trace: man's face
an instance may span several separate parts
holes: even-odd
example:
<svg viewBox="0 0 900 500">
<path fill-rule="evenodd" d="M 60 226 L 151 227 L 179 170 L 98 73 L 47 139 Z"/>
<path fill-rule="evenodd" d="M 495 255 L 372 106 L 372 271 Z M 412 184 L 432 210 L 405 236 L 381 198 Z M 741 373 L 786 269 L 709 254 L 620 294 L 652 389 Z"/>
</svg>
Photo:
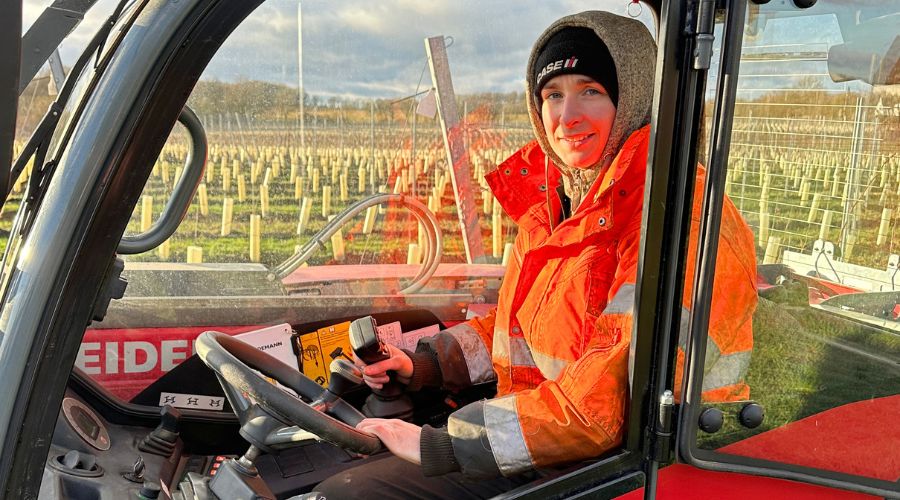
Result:
<svg viewBox="0 0 900 500">
<path fill-rule="evenodd" d="M 540 94 L 542 98 L 541 114 L 545 132 L 552 149 L 567 166 L 575 168 L 587 168 L 599 162 L 607 141 L 616 113 L 616 108 L 603 86 L 588 76 L 576 74 L 564 74 L 552 78 L 542 89 Z"/>
</svg>

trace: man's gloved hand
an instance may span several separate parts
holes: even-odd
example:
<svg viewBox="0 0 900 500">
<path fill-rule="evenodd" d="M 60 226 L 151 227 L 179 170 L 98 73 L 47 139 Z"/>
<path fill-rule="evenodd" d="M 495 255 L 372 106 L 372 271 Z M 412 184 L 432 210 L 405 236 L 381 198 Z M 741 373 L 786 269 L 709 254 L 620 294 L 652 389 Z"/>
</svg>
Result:
<svg viewBox="0 0 900 500">
<path fill-rule="evenodd" d="M 392 345 L 388 344 L 386 346 L 390 354 L 390 358 L 368 365 L 365 364 L 354 355 L 354 363 L 362 369 L 364 382 L 372 389 L 381 389 L 385 383 L 390 381 L 387 371 L 394 371 L 396 375 L 395 381 L 405 384 L 409 383 L 413 373 L 413 363 L 409 356 L 402 350 Z"/>
</svg>

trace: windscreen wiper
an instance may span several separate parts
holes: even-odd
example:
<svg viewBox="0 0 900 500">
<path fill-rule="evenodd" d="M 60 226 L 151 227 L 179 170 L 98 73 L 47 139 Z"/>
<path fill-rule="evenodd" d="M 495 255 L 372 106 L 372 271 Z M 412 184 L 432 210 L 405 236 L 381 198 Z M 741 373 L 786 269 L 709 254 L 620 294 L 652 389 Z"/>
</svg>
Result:
<svg viewBox="0 0 900 500">
<path fill-rule="evenodd" d="M 26 33 L 22 36 L 21 45 L 21 61 L 18 91 L 20 95 L 45 63 L 57 49 L 61 43 L 82 21 L 86 12 L 95 4 L 97 0 L 55 0 L 52 5 L 46 8 Z"/>
<path fill-rule="evenodd" d="M 33 203 L 44 185 L 42 181 L 51 170 L 53 165 L 44 164 L 49 144 L 49 140 L 58 123 L 64 108 L 72 94 L 77 80 L 94 53 L 99 51 L 122 12 L 130 0 L 120 0 L 115 10 L 90 41 L 72 68 L 56 99 L 51 105 L 24 147 L 10 170 L 6 190 L 2 195 L 4 204 L 12 188 L 12 181 L 18 179 L 30 159 L 34 157 L 34 169 L 29 184 L 26 202 Z M 25 51 L 25 46 L 23 41 L 23 54 Z"/>
</svg>

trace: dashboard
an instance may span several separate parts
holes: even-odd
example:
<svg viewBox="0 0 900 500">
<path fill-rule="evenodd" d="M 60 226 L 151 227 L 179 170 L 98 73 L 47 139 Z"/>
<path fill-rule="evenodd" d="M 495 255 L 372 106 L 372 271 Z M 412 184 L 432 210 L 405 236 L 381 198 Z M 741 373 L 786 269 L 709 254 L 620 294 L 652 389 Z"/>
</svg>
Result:
<svg viewBox="0 0 900 500">
<path fill-rule="evenodd" d="M 144 427 L 116 425 L 111 424 L 71 391 L 67 391 L 60 410 L 43 474 L 40 498 L 96 499 L 101 498 L 139 498 L 139 493 L 146 498 L 167 498 L 159 493 L 163 483 L 169 485 L 179 457 L 178 452 L 167 458 L 139 451 L 138 445 L 151 430 Z M 182 446 L 176 445 L 175 451 L 179 451 Z"/>
<path fill-rule="evenodd" d="M 146 450 L 159 448 L 159 439 L 166 436 L 153 426 L 113 423 L 102 415 L 110 410 L 98 411 L 71 389 L 66 392 L 59 414 L 43 474 L 39 498 L 85 500 L 133 498 L 151 500 L 158 498 L 192 499 L 214 498 L 207 489 L 208 481 L 216 475 L 223 462 L 236 457 L 246 449 L 247 443 L 238 436 L 236 423 L 226 434 L 212 430 L 214 422 L 194 422 L 193 428 L 174 437 L 170 453 L 161 455 Z M 355 465 L 361 458 L 324 442 L 309 440 L 275 455 L 262 454 L 255 462 L 261 477 L 277 498 L 284 498 L 311 490 L 316 484 L 342 470 Z M 213 433 L 222 444 L 215 453 L 206 453 L 209 447 L 197 442 L 196 436 L 207 431 Z"/>
</svg>

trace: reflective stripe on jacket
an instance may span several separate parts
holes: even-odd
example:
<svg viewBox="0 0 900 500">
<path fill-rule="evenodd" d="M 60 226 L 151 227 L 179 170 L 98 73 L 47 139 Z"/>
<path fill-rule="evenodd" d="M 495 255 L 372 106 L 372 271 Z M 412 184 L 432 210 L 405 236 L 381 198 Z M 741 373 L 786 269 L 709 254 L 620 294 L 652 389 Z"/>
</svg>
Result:
<svg viewBox="0 0 900 500">
<path fill-rule="evenodd" d="M 535 142 L 524 147 L 487 176 L 492 192 L 519 229 L 495 310 L 490 314 L 450 328 L 428 341 L 438 358 L 445 388 L 459 389 L 471 384 L 497 380 L 498 397 L 468 405 L 452 414 L 447 426 L 461 471 L 473 475 L 512 474 L 597 456 L 621 443 L 625 402 L 628 390 L 628 363 L 649 131 L 648 125 L 631 135 L 606 173 L 597 179 L 578 210 L 551 230 L 550 217 L 560 220 L 560 203 L 555 191 L 559 176 L 552 167 L 545 177 L 545 156 Z M 743 381 L 752 347 L 751 319 L 756 303 L 755 249 L 752 234 L 731 202 L 725 201 L 710 321 L 711 339 L 708 350 L 704 394 L 722 401 L 748 398 L 750 391 Z M 696 197 L 686 276 L 692 277 L 697 247 L 700 195 Z M 689 313 L 692 284 L 687 284 L 683 306 Z"/>
</svg>

